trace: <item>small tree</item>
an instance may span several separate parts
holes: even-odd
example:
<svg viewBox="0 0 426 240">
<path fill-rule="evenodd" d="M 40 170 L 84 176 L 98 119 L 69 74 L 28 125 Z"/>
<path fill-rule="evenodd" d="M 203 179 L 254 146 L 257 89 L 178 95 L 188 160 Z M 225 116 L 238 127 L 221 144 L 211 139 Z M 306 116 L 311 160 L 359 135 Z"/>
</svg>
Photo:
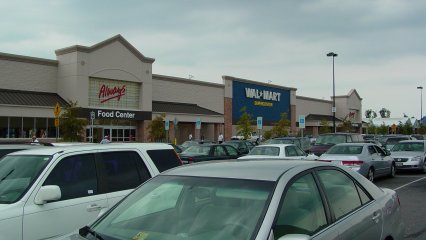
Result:
<svg viewBox="0 0 426 240">
<path fill-rule="evenodd" d="M 377 117 L 377 113 L 371 109 L 369 109 L 365 111 L 365 114 L 366 118 L 372 119 L 370 118 L 375 118 Z"/>
<path fill-rule="evenodd" d="M 164 120 L 165 118 L 165 114 L 161 114 L 153 119 L 148 125 L 149 136 L 147 137 L 149 138 L 151 142 L 160 142 L 164 140 L 165 140 L 166 137 Z"/>
<path fill-rule="evenodd" d="M 389 126 L 385 125 L 384 121 L 377 129 L 377 133 L 380 134 L 388 134 L 389 132 Z"/>
<path fill-rule="evenodd" d="M 330 133 L 330 128 L 328 124 L 328 121 L 326 119 L 322 119 L 320 123 L 319 132 L 321 134 Z"/>
<path fill-rule="evenodd" d="M 367 130 L 369 134 L 377 134 L 377 127 L 374 125 L 372 120 L 370 118 L 370 121 L 369 121 Z"/>
<path fill-rule="evenodd" d="M 76 102 L 69 101 L 69 106 L 65 107 L 63 112 L 60 117 L 60 130 L 63 140 L 66 141 L 74 142 L 83 141 L 84 139 L 82 134 L 88 122 L 86 119 L 78 118 L 76 117 L 77 113 L 80 108 Z"/>
<path fill-rule="evenodd" d="M 290 125 L 290 121 L 288 120 L 287 113 L 281 113 L 281 117 L 279 121 L 277 123 L 271 130 L 272 136 L 279 137 L 283 137 L 288 136 L 288 129 Z"/>
<path fill-rule="evenodd" d="M 249 139 L 251 135 L 251 134 L 254 130 L 252 123 L 254 123 L 254 120 L 252 120 L 252 116 L 248 113 L 246 108 L 245 106 L 239 110 L 242 113 L 240 118 L 237 123 L 237 134 L 244 137 L 244 139 Z"/>
<path fill-rule="evenodd" d="M 386 109 L 387 108 L 383 108 L 379 111 L 379 115 L 380 114 L 382 118 L 389 118 L 391 113 L 390 110 Z"/>
</svg>

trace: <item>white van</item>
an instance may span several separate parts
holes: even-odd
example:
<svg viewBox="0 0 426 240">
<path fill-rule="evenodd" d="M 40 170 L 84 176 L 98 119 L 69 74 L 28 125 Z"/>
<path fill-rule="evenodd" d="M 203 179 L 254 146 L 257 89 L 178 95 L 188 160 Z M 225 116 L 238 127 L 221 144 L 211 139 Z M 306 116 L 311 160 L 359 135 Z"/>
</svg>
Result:
<svg viewBox="0 0 426 240">
<path fill-rule="evenodd" d="M 66 234 L 87 224 L 111 207 L 141 183 L 163 171 L 182 164 L 173 147 L 167 144 L 155 143 L 127 143 L 125 144 L 100 144 L 76 146 L 44 148 L 15 152 L 7 155 L 0 159 L 0 240 L 25 240 L 54 238 Z"/>
</svg>

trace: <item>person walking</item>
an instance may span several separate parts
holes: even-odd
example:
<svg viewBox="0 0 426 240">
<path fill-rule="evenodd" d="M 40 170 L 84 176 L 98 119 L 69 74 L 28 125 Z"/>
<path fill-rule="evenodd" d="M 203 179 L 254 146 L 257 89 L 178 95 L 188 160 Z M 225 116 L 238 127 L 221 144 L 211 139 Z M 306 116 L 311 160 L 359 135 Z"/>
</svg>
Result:
<svg viewBox="0 0 426 240">
<path fill-rule="evenodd" d="M 192 133 L 190 133 L 189 135 L 189 139 L 191 142 L 192 138 Z"/>
<path fill-rule="evenodd" d="M 223 142 L 224 138 L 221 132 L 218 137 L 218 143 L 221 144 Z"/>
<path fill-rule="evenodd" d="M 101 141 L 100 144 L 105 144 L 110 143 L 109 136 L 107 135 L 105 136 L 104 137 Z"/>
</svg>

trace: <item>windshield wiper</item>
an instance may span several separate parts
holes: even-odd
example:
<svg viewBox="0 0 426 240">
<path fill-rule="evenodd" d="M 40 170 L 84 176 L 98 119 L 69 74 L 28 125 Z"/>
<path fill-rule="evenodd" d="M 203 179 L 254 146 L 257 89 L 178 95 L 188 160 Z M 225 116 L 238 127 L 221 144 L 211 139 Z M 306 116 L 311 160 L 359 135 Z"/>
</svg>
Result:
<svg viewBox="0 0 426 240">
<path fill-rule="evenodd" d="M 1 182 L 6 179 L 9 175 L 13 173 L 15 169 L 13 169 L 8 172 L 10 173 L 8 173 L 3 177 L 0 179 L 0 183 Z"/>
<path fill-rule="evenodd" d="M 86 226 L 84 227 L 79 229 L 79 235 L 84 237 L 88 235 L 89 234 L 93 235 L 96 239 L 101 240 L 105 240 L 102 237 L 88 226 Z"/>
</svg>

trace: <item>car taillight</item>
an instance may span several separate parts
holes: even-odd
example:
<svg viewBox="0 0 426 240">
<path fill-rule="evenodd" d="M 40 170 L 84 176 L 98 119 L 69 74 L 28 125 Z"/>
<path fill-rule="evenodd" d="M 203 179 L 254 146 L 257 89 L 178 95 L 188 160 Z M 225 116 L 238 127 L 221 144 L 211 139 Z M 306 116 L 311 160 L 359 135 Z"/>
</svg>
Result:
<svg viewBox="0 0 426 240">
<path fill-rule="evenodd" d="M 187 157 L 188 163 L 193 163 L 193 158 L 192 157 L 188 157 L 188 159 Z"/>
<path fill-rule="evenodd" d="M 342 161 L 342 163 L 343 165 L 356 166 L 362 165 L 364 162 L 359 160 L 356 160 L 352 161 Z"/>
</svg>

